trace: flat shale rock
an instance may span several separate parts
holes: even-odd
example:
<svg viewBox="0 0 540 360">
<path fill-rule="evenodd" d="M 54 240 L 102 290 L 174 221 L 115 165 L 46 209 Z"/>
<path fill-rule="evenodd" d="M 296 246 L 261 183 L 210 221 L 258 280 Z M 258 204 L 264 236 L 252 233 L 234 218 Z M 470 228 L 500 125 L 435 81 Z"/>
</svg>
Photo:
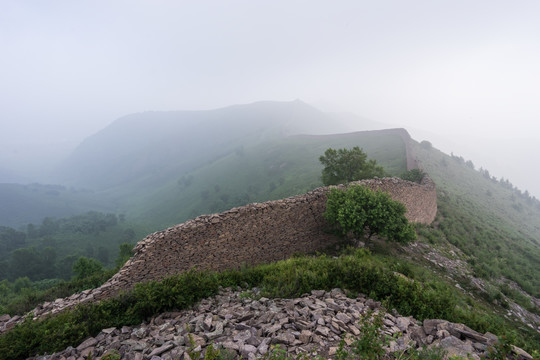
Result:
<svg viewBox="0 0 540 360">
<path fill-rule="evenodd" d="M 361 334 L 360 318 L 369 313 L 383 313 L 383 325 L 380 331 L 393 337 L 386 347 L 387 353 L 439 346 L 447 350 L 447 357 L 455 355 L 466 358 L 479 359 L 487 355 L 488 347 L 497 341 L 493 334 L 481 334 L 461 324 L 454 324 L 444 320 L 432 319 L 421 323 L 410 317 L 403 317 L 396 313 L 385 313 L 378 302 L 360 296 L 355 299 L 347 298 L 339 288 L 329 292 L 317 290 L 296 299 L 268 299 L 259 296 L 259 289 L 254 289 L 250 292 L 251 298 L 245 298 L 245 292 L 235 292 L 230 289 L 224 289 L 216 297 L 203 300 L 189 310 L 161 314 L 140 325 L 129 327 L 103 329 L 99 335 L 87 339 L 79 345 L 51 355 L 40 356 L 33 359 L 81 359 L 88 358 L 99 359 L 106 355 L 132 360 L 186 359 L 196 360 L 204 358 L 209 346 L 220 349 L 237 358 L 252 359 L 264 357 L 278 345 L 280 350 L 292 355 L 304 354 L 311 358 L 316 356 L 335 358 L 341 339 L 345 340 L 346 350 Z M 531 356 L 521 349 L 514 348 L 515 359 L 532 360 Z"/>
</svg>

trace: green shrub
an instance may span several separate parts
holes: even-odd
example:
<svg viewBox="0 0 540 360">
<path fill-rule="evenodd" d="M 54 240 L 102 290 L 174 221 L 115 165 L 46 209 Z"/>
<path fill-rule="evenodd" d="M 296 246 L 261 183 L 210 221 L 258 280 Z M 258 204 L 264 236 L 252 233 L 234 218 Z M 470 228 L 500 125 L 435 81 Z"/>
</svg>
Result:
<svg viewBox="0 0 540 360">
<path fill-rule="evenodd" d="M 388 240 L 402 243 L 406 243 L 417 238 L 414 228 L 405 217 L 406 209 L 402 203 L 392 200 L 389 194 L 381 191 L 373 191 L 364 186 L 354 185 L 345 190 L 336 189 L 332 189 L 328 195 L 326 210 L 323 215 L 328 222 L 333 225 L 337 225 L 342 234 L 345 235 L 351 232 L 358 237 L 362 237 L 367 228 L 368 235 L 367 239 L 376 234 L 386 237 Z"/>
<path fill-rule="evenodd" d="M 372 360 L 376 360 L 381 358 L 385 355 L 385 351 L 383 347 L 385 341 L 385 337 L 382 333 L 381 330 L 383 323 L 383 313 L 380 312 L 374 316 L 370 311 L 365 316 L 361 318 L 359 327 L 360 333 L 357 339 L 352 345 L 353 353 L 362 359 Z"/>
<path fill-rule="evenodd" d="M 423 170 L 416 168 L 417 169 L 412 169 L 400 175 L 400 178 L 404 180 L 410 181 L 412 182 L 421 183 L 421 182 L 426 174 Z"/>
<path fill-rule="evenodd" d="M 375 160 L 367 160 L 367 154 L 357 146 L 349 150 L 345 148 L 336 150 L 331 148 L 327 149 L 324 155 L 320 156 L 319 160 L 324 166 L 322 173 L 322 180 L 325 185 L 335 185 L 358 180 L 384 176 L 385 172 L 383 168 L 377 164 Z"/>
</svg>

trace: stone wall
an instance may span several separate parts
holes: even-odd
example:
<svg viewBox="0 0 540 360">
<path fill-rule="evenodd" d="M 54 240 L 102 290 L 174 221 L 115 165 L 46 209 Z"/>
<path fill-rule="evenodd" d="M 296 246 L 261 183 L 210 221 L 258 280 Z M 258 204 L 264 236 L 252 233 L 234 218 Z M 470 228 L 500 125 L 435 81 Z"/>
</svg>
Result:
<svg viewBox="0 0 540 360">
<path fill-rule="evenodd" d="M 297 253 L 305 253 L 320 250 L 340 240 L 325 233 L 326 223 L 322 216 L 325 209 L 326 197 L 329 187 L 322 187 L 302 195 L 290 197 L 285 199 L 251 204 L 229 210 L 219 214 L 205 215 L 148 236 L 136 245 L 135 254 L 115 276 L 102 287 L 103 295 L 121 289 L 130 289 L 135 283 L 159 279 L 194 268 L 216 270 L 238 267 L 244 264 L 251 265 L 283 259 Z M 392 198 L 405 204 L 407 208 L 406 216 L 411 222 L 432 223 L 437 210 L 435 186 L 427 176 L 422 185 L 395 178 L 388 178 L 359 181 L 373 189 L 379 189 L 389 193 Z"/>
<path fill-rule="evenodd" d="M 99 288 L 84 291 L 66 298 L 42 304 L 32 312 L 37 317 L 47 314 L 60 312 L 79 303 L 100 300 L 112 297 L 120 292 L 129 290 L 137 283 L 160 279 L 189 270 L 195 267 L 199 269 L 220 270 L 238 267 L 244 264 L 253 265 L 287 258 L 297 253 L 306 253 L 322 250 L 340 240 L 336 237 L 328 234 L 324 230 L 328 227 L 322 215 L 325 210 L 327 194 L 332 187 L 321 187 L 302 195 L 290 197 L 285 199 L 251 204 L 226 211 L 218 214 L 204 215 L 156 233 L 150 234 L 136 245 L 134 256 L 108 281 Z M 426 176 L 421 184 L 406 181 L 396 178 L 388 178 L 364 180 L 353 183 L 365 185 L 372 189 L 378 189 L 389 193 L 393 199 L 402 202 L 407 208 L 406 215 L 410 222 L 423 223 L 430 223 L 434 220 L 437 210 L 435 184 Z"/>
</svg>

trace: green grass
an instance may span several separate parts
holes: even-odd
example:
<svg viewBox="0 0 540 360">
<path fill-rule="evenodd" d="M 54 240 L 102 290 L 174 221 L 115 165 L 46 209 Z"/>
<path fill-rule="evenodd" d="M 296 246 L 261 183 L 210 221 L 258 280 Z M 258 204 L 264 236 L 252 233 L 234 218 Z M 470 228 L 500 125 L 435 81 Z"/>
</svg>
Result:
<svg viewBox="0 0 540 360">
<path fill-rule="evenodd" d="M 427 149 L 418 145 L 414 149 L 424 169 L 436 183 L 438 196 L 438 215 L 430 237 L 449 242 L 460 249 L 470 258 L 469 263 L 473 268 L 475 276 L 491 281 L 494 286 L 500 290 L 504 289 L 504 278 L 514 282 L 523 290 L 536 297 L 540 297 L 540 247 L 538 241 L 540 237 L 540 209 L 535 202 L 519 196 L 515 189 L 510 189 L 467 166 L 460 158 L 448 156 L 435 149 Z M 529 300 L 514 291 L 506 291 L 508 296 L 532 312 L 540 313 L 539 309 L 534 307 Z"/>
</svg>

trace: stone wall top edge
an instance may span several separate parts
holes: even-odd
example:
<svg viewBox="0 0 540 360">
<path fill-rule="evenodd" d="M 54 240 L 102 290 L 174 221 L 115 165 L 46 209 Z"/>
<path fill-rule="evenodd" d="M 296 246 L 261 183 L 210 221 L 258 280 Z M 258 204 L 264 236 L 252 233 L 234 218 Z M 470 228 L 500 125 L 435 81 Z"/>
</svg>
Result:
<svg viewBox="0 0 540 360">
<path fill-rule="evenodd" d="M 413 187 L 423 188 L 429 191 L 434 185 L 433 181 L 426 175 L 421 184 L 405 180 L 395 177 L 388 177 L 368 179 L 361 180 L 345 184 L 326 186 L 316 188 L 303 194 L 296 195 L 281 199 L 275 200 L 271 200 L 259 203 L 256 202 L 237 207 L 232 208 L 219 213 L 204 214 L 187 221 L 148 235 L 140 242 L 142 242 L 157 238 L 162 235 L 172 232 L 177 232 L 187 228 L 192 229 L 208 225 L 214 219 L 221 221 L 228 217 L 245 211 L 250 212 L 278 205 L 292 205 L 299 201 L 310 199 L 315 195 L 321 195 L 326 194 L 331 188 L 345 188 L 351 185 L 360 185 L 364 184 L 369 185 L 373 184 L 378 185 L 386 183 L 398 184 Z"/>
</svg>

